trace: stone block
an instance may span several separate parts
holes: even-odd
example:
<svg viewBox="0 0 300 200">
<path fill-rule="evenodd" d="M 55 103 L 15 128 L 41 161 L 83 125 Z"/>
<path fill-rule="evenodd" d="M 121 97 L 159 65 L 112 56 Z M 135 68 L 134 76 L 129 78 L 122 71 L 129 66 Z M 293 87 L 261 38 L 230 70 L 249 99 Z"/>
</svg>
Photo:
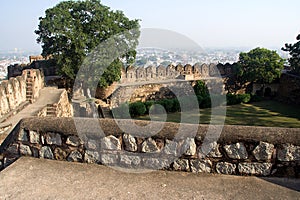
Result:
<svg viewBox="0 0 300 200">
<path fill-rule="evenodd" d="M 282 146 L 277 149 L 277 159 L 280 161 L 286 162 L 293 161 L 300 161 L 300 146 L 295 146 L 291 144 L 283 144 Z"/>
<path fill-rule="evenodd" d="M 117 154 L 107 153 L 102 153 L 100 157 L 100 160 L 103 165 L 115 165 L 119 163 L 119 156 Z"/>
<path fill-rule="evenodd" d="M 266 176 L 270 175 L 272 167 L 272 164 L 270 163 L 239 163 L 238 165 L 238 169 L 241 174 L 249 174 L 253 175 Z"/>
<path fill-rule="evenodd" d="M 163 149 L 165 154 L 169 155 L 173 155 L 176 156 L 177 154 L 177 150 L 178 144 L 177 142 L 166 139 L 166 143 L 164 149 Z"/>
<path fill-rule="evenodd" d="M 72 151 L 69 156 L 68 155 L 67 161 L 74 162 L 82 162 L 83 160 L 82 154 L 78 151 L 76 150 L 74 151 Z"/>
<path fill-rule="evenodd" d="M 271 159 L 272 157 L 272 155 L 274 150 L 274 146 L 275 145 L 264 142 L 260 142 L 260 144 L 254 149 L 252 153 L 253 153 L 253 154 L 256 159 L 256 160 L 261 161 L 266 161 Z"/>
<path fill-rule="evenodd" d="M 52 145 L 56 145 L 61 146 L 62 144 L 62 140 L 60 134 L 52 133 L 47 133 L 45 137 L 46 141 L 47 144 Z"/>
<path fill-rule="evenodd" d="M 12 154 L 17 155 L 19 155 L 19 145 L 15 143 L 14 143 L 10 145 L 9 146 L 6 151 L 7 151 Z"/>
<path fill-rule="evenodd" d="M 88 163 L 98 163 L 100 160 L 100 156 L 98 152 L 96 151 L 94 151 L 86 150 L 84 156 L 84 161 Z"/>
<path fill-rule="evenodd" d="M 29 131 L 30 143 L 35 144 L 39 144 L 40 142 L 40 134 L 35 131 Z"/>
<path fill-rule="evenodd" d="M 18 140 L 24 142 L 28 142 L 28 132 L 26 130 L 22 129 L 21 129 L 18 136 Z"/>
<path fill-rule="evenodd" d="M 29 146 L 28 145 L 20 144 L 20 154 L 23 155 L 28 156 L 32 156 L 32 152 Z"/>
<path fill-rule="evenodd" d="M 156 158 L 150 157 L 145 157 L 142 159 L 144 167 L 148 169 L 151 169 L 156 170 L 165 168 L 169 167 L 170 163 L 171 162 L 164 158 L 161 158 L 157 157 L 159 158 L 154 157 Z"/>
<path fill-rule="evenodd" d="M 52 151 L 50 147 L 48 146 L 43 146 L 40 150 L 39 152 L 40 158 L 53 159 L 54 159 L 54 156 Z"/>
<path fill-rule="evenodd" d="M 194 138 L 186 138 L 186 139 L 183 144 L 182 149 L 184 153 L 184 155 L 191 156 L 195 155 L 196 153 L 196 147 L 197 149 L 196 144 Z"/>
<path fill-rule="evenodd" d="M 187 159 L 180 159 L 176 160 L 173 164 L 173 169 L 177 171 L 188 171 L 186 172 L 190 171 L 189 162 Z"/>
<path fill-rule="evenodd" d="M 202 144 L 201 148 L 198 149 L 198 154 L 199 158 L 203 158 L 207 157 L 212 158 L 220 158 L 222 157 L 222 153 L 221 155 L 219 148 L 219 144 L 216 143 L 218 142 L 211 142 L 213 143 Z"/>
<path fill-rule="evenodd" d="M 67 152 L 66 152 L 60 148 L 55 148 L 54 151 L 54 156 L 56 160 L 66 160 L 67 154 Z"/>
<path fill-rule="evenodd" d="M 142 145 L 142 149 L 141 151 L 145 153 L 149 153 L 158 152 L 160 151 L 158 147 L 157 146 L 156 142 L 151 138 L 149 138 L 143 142 Z"/>
<path fill-rule="evenodd" d="M 141 162 L 141 158 L 140 156 L 132 155 L 120 155 L 120 165 L 127 168 L 135 168 L 139 166 L 140 166 Z"/>
<path fill-rule="evenodd" d="M 210 173 L 212 170 L 212 162 L 209 160 L 195 159 L 197 160 L 193 160 L 189 161 L 191 162 L 191 171 L 195 173 Z"/>
<path fill-rule="evenodd" d="M 83 143 L 78 136 L 69 136 L 66 141 L 66 144 L 72 146 L 77 147 L 82 144 L 83 144 Z"/>
<path fill-rule="evenodd" d="M 95 140 L 90 140 L 92 139 L 88 140 L 86 144 L 86 148 L 90 150 L 97 150 L 98 148 L 98 142 Z"/>
<path fill-rule="evenodd" d="M 138 150 L 136 149 L 138 149 L 136 140 L 132 135 L 128 134 L 124 134 L 123 137 L 123 141 L 125 146 L 125 150 L 127 151 L 134 152 Z"/>
<path fill-rule="evenodd" d="M 248 158 L 248 154 L 246 149 L 243 143 L 237 143 L 235 144 L 225 145 L 224 148 L 229 158 L 234 159 L 246 159 Z"/>
<path fill-rule="evenodd" d="M 236 165 L 231 163 L 225 162 L 219 162 L 218 164 L 217 162 L 216 169 L 217 173 L 222 174 L 226 174 L 230 175 L 235 173 L 236 167 Z"/>
<path fill-rule="evenodd" d="M 121 150 L 121 144 L 119 140 L 119 139 L 112 135 L 105 137 L 101 139 L 101 149 L 104 150 Z"/>
</svg>

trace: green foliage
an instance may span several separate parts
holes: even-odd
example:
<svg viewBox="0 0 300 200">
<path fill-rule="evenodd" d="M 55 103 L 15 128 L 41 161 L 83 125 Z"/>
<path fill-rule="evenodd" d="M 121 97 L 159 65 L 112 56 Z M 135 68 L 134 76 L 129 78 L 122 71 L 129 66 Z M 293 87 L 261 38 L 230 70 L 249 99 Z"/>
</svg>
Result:
<svg viewBox="0 0 300 200">
<path fill-rule="evenodd" d="M 291 66 L 293 72 L 300 74 L 300 34 L 296 37 L 297 41 L 295 44 L 285 44 L 285 47 L 281 50 L 289 52 L 290 56 L 291 56 L 288 60 Z"/>
<path fill-rule="evenodd" d="M 284 60 L 274 51 L 262 48 L 256 48 L 247 53 L 240 53 L 239 58 L 237 65 L 236 72 L 239 79 L 244 81 L 244 83 L 249 82 L 270 83 L 275 79 L 280 77 L 282 69 L 284 68 Z"/>
<path fill-rule="evenodd" d="M 134 116 L 139 116 L 144 115 L 146 111 L 146 107 L 145 107 L 144 103 L 140 102 L 133 102 L 135 103 L 131 103 L 129 106 L 129 111 L 131 116 L 136 117 Z"/>
<path fill-rule="evenodd" d="M 251 97 L 251 95 L 249 94 L 236 94 L 238 95 L 228 93 L 226 96 L 227 98 L 227 105 L 234 105 L 244 103 L 248 103 L 250 101 Z"/>
<path fill-rule="evenodd" d="M 263 100 L 263 97 L 255 94 L 256 95 L 251 95 L 250 103 L 251 102 L 259 102 Z"/>
<path fill-rule="evenodd" d="M 130 20 L 120 11 L 113 11 L 108 7 L 101 4 L 99 0 L 71 1 L 70 0 L 61 2 L 52 8 L 45 10 L 45 17 L 40 17 L 38 29 L 34 32 L 38 35 L 37 42 L 41 44 L 43 50 L 42 55 L 47 57 L 51 55 L 56 62 L 61 74 L 71 79 L 75 79 L 77 73 L 85 58 L 102 42 L 110 38 L 127 30 L 135 29 L 139 28 L 139 20 Z M 99 85 L 104 87 L 120 79 L 120 67 L 121 63 L 120 59 L 116 59 L 108 68 L 100 81 Z M 120 57 L 125 59 L 127 63 L 132 63 L 135 58 L 136 53 L 133 49 Z M 138 33 L 126 34 L 124 36 L 126 41 L 134 41 L 134 45 L 137 45 L 137 40 L 139 36 L 139 31 Z M 105 50 L 109 53 L 109 50 Z"/>
<path fill-rule="evenodd" d="M 199 96 L 197 95 L 204 97 L 209 96 L 209 92 L 207 87 L 204 81 L 198 80 L 194 86 L 193 88 L 196 95 Z"/>
</svg>

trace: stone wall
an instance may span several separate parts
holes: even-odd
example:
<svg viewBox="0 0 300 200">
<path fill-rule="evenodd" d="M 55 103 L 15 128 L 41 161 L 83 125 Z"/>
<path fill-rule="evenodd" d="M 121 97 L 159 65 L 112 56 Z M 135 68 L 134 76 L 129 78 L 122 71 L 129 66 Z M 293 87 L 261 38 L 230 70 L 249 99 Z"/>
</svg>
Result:
<svg viewBox="0 0 300 200">
<path fill-rule="evenodd" d="M 60 96 L 58 102 L 53 104 L 49 104 L 39 111 L 37 115 L 39 117 L 73 117 L 73 108 L 68 98 L 68 94 L 66 90 L 63 90 L 63 91 Z"/>
<path fill-rule="evenodd" d="M 152 66 L 146 67 L 148 68 L 131 66 L 127 67 L 127 68 L 123 74 L 120 83 L 129 83 L 149 81 L 157 81 L 174 79 L 195 80 L 202 78 L 221 76 L 230 76 L 232 72 L 232 69 L 230 65 L 202 64 L 203 65 L 196 64 L 193 66 L 186 64 L 184 67 L 180 64 L 176 66 L 170 65 L 166 67 L 161 65 L 156 67 Z"/>
<path fill-rule="evenodd" d="M 300 129 L 233 126 L 224 126 L 218 141 L 213 141 L 204 144 L 210 147 L 210 152 L 203 153 L 204 139 L 208 129 L 208 125 L 199 125 L 168 123 L 163 123 L 163 129 L 155 135 L 149 136 L 149 132 L 145 131 L 137 135 L 130 133 L 124 133 L 118 126 L 114 120 L 102 119 L 75 119 L 78 126 L 85 133 L 77 134 L 73 118 L 29 118 L 21 121 L 0 147 L 0 164 L 2 169 L 21 156 L 34 156 L 32 157 L 77 162 L 94 163 L 117 167 L 126 170 L 162 169 L 198 173 L 213 173 L 239 175 L 274 176 L 300 177 Z M 178 129 L 184 125 L 186 130 L 197 128 L 198 132 L 195 136 L 187 135 L 176 136 Z M 134 121 L 138 126 L 145 126 L 149 122 L 143 121 Z M 156 126 L 160 126 L 161 122 L 151 122 Z M 99 124 L 105 134 L 100 135 Z M 119 122 L 130 123 L 126 119 Z M 209 128 L 218 129 L 217 125 Z M 92 124 L 97 123 L 97 128 Z"/>
<path fill-rule="evenodd" d="M 122 103 L 131 102 L 135 102 L 140 101 L 144 102 L 148 100 L 158 100 L 168 98 L 172 98 L 176 97 L 172 91 L 177 91 L 177 97 L 185 96 L 194 92 L 192 88 L 195 84 L 196 81 L 166 81 L 159 83 L 144 83 L 140 85 L 139 84 L 125 85 L 124 86 L 120 85 L 119 86 L 110 97 L 110 105 L 112 108 L 117 107 Z M 214 78 L 216 79 L 212 79 L 206 80 L 202 79 L 206 84 L 211 94 L 225 94 L 224 79 Z"/>
<path fill-rule="evenodd" d="M 25 70 L 23 71 L 21 76 L 18 76 L 14 78 L 10 78 L 9 80 L 2 81 L 0 85 L 0 117 L 2 117 L 6 114 L 15 109 L 19 106 L 26 101 L 33 101 L 39 96 L 39 92 L 42 87 L 43 89 L 44 79 L 43 75 L 39 70 L 35 70 L 33 69 L 31 70 Z"/>
<path fill-rule="evenodd" d="M 279 89 L 278 88 L 278 93 L 279 99 L 285 102 L 295 104 L 300 105 L 300 76 L 293 75 L 284 73 L 284 74 L 281 75 Z"/>
</svg>

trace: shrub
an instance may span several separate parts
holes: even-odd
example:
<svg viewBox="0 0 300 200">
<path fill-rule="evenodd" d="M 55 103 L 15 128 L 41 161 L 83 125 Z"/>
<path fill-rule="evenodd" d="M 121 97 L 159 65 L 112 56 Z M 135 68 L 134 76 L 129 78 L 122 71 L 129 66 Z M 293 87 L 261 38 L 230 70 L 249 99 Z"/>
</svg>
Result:
<svg viewBox="0 0 300 200">
<path fill-rule="evenodd" d="M 259 102 L 263 100 L 263 97 L 255 94 L 256 95 L 252 95 L 250 101 L 251 102 Z"/>
<path fill-rule="evenodd" d="M 248 103 L 250 101 L 251 97 L 251 95 L 249 94 L 237 94 L 239 95 L 231 94 L 230 93 L 226 95 L 227 99 L 227 105 L 234 105 L 242 103 Z"/>
<path fill-rule="evenodd" d="M 144 102 L 144 104 L 146 108 L 146 112 L 144 113 L 149 114 L 149 111 L 152 105 L 153 106 L 155 103 L 155 101 L 151 100 L 149 101 Z"/>
<path fill-rule="evenodd" d="M 122 104 L 118 107 L 112 109 L 112 111 L 114 118 L 117 118 L 126 119 L 130 118 L 129 111 L 128 103 L 124 103 Z"/>
<path fill-rule="evenodd" d="M 135 103 L 131 103 L 129 106 L 129 110 L 130 114 L 132 117 L 144 115 L 146 111 L 146 107 L 145 107 L 144 103 L 140 102 L 133 102 Z"/>
</svg>

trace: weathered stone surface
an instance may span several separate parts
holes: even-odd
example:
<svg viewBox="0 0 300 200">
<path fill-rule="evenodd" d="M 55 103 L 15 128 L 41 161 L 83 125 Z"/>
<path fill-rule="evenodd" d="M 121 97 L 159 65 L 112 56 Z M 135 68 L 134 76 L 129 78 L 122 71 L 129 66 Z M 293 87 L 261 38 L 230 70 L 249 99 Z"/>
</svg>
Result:
<svg viewBox="0 0 300 200">
<path fill-rule="evenodd" d="M 52 145 L 56 145 L 61 146 L 62 144 L 61 136 L 59 134 L 53 133 L 47 133 L 46 138 L 45 136 L 46 142 L 47 144 Z"/>
<path fill-rule="evenodd" d="M 137 147 L 138 149 L 137 145 L 136 140 L 132 135 L 128 134 L 124 134 L 123 137 L 123 141 L 125 145 L 125 150 L 128 151 L 134 152 L 137 151 Z"/>
<path fill-rule="evenodd" d="M 28 145 L 20 144 L 20 153 L 21 155 L 30 156 L 32 155 L 32 152 L 29 146 Z"/>
<path fill-rule="evenodd" d="M 94 151 L 86 150 L 84 156 L 84 161 L 88 163 L 96 163 L 100 161 L 100 156 L 98 152 L 96 151 Z"/>
<path fill-rule="evenodd" d="M 277 159 L 280 161 L 300 161 L 300 146 L 295 146 L 291 144 L 283 144 L 282 146 L 278 148 L 277 153 Z"/>
<path fill-rule="evenodd" d="M 178 143 L 174 141 L 168 140 L 167 138 L 166 143 L 164 149 L 163 149 L 165 154 L 169 155 L 173 155 L 175 156 L 177 155 L 177 151 Z"/>
<path fill-rule="evenodd" d="M 274 150 L 274 146 L 275 145 L 264 142 L 260 142 L 260 144 L 252 151 L 254 152 L 252 152 L 255 157 L 258 161 L 264 161 L 269 160 L 273 157 L 272 156 Z"/>
<path fill-rule="evenodd" d="M 27 142 L 28 140 L 28 134 L 26 130 L 22 129 L 21 129 L 18 136 L 18 140 L 23 142 Z"/>
<path fill-rule="evenodd" d="M 238 169 L 241 174 L 245 174 L 258 175 L 266 176 L 270 175 L 271 171 L 272 165 L 271 163 L 239 163 L 238 165 Z"/>
<path fill-rule="evenodd" d="M 35 144 L 41 143 L 40 142 L 40 134 L 39 134 L 35 131 L 29 131 L 30 143 Z"/>
<path fill-rule="evenodd" d="M 217 173 L 222 174 L 230 174 L 228 175 L 234 174 L 236 169 L 236 165 L 231 163 L 225 162 L 219 162 L 218 164 L 217 162 L 216 169 Z"/>
<path fill-rule="evenodd" d="M 68 157 L 67 160 L 71 162 L 82 162 L 83 158 L 81 153 L 79 151 L 75 150 L 76 151 L 72 151 Z"/>
<path fill-rule="evenodd" d="M 50 147 L 48 146 L 43 146 L 40 150 L 39 152 L 40 158 L 53 159 L 54 159 L 54 156 Z"/>
<path fill-rule="evenodd" d="M 203 160 L 197 159 L 195 160 L 191 160 L 191 171 L 195 173 L 210 173 L 212 169 L 212 162 L 209 160 Z"/>
<path fill-rule="evenodd" d="M 54 156 L 56 160 L 65 160 L 67 156 L 67 153 L 63 150 L 60 148 L 55 148 L 54 152 Z"/>
<path fill-rule="evenodd" d="M 8 152 L 12 154 L 17 155 L 19 154 L 19 145 L 15 143 L 14 143 L 10 145 L 7 149 Z"/>
<path fill-rule="evenodd" d="M 222 153 L 221 155 L 219 148 L 219 144 L 216 143 L 218 142 L 211 142 L 213 143 L 203 144 L 198 150 L 198 154 L 199 158 L 211 157 L 212 158 L 218 158 L 222 157 Z"/>
<path fill-rule="evenodd" d="M 3 167 L 3 164 L 1 160 L 0 162 L 0 169 L 4 168 Z"/>
<path fill-rule="evenodd" d="M 224 148 L 229 158 L 234 159 L 246 159 L 248 158 L 248 154 L 246 149 L 243 143 L 235 143 L 237 144 L 225 145 Z"/>
<path fill-rule="evenodd" d="M 87 149 L 93 150 L 97 150 L 98 146 L 98 142 L 95 140 L 88 140 L 86 146 Z"/>
<path fill-rule="evenodd" d="M 180 159 L 176 160 L 173 164 L 173 166 L 174 170 L 179 171 L 190 171 L 189 165 L 189 161 L 186 159 Z"/>
<path fill-rule="evenodd" d="M 83 144 L 83 143 L 78 136 L 69 136 L 66 141 L 66 144 L 72 146 L 77 147 L 82 144 Z"/>
<path fill-rule="evenodd" d="M 35 147 L 33 147 L 31 148 L 32 154 L 32 156 L 36 158 L 39 158 L 39 149 Z"/>
<path fill-rule="evenodd" d="M 194 138 L 186 138 L 186 139 L 183 144 L 182 149 L 184 151 L 184 155 L 191 156 L 192 156 L 196 154 L 196 147 L 197 149 L 196 144 Z"/>
<path fill-rule="evenodd" d="M 114 165 L 118 163 L 119 163 L 119 156 L 116 154 L 110 154 L 102 153 L 100 157 L 102 159 L 100 160 L 102 164 L 107 165 Z"/>
<path fill-rule="evenodd" d="M 119 140 L 119 139 L 112 135 L 105 137 L 101 139 L 101 149 L 104 150 L 121 150 L 121 144 Z"/>
<path fill-rule="evenodd" d="M 144 168 L 145 167 L 149 169 L 160 169 L 164 168 L 169 167 L 170 163 L 171 162 L 164 158 L 158 158 L 146 157 L 142 159 L 143 161 Z"/>
<path fill-rule="evenodd" d="M 140 156 L 130 155 L 120 155 L 120 165 L 126 167 L 130 168 L 134 168 L 140 166 L 141 162 L 141 158 Z"/>
<path fill-rule="evenodd" d="M 160 151 L 156 144 L 156 142 L 151 138 L 149 138 L 143 142 L 142 145 L 142 149 L 141 151 L 145 153 L 155 152 L 159 152 Z"/>
</svg>

